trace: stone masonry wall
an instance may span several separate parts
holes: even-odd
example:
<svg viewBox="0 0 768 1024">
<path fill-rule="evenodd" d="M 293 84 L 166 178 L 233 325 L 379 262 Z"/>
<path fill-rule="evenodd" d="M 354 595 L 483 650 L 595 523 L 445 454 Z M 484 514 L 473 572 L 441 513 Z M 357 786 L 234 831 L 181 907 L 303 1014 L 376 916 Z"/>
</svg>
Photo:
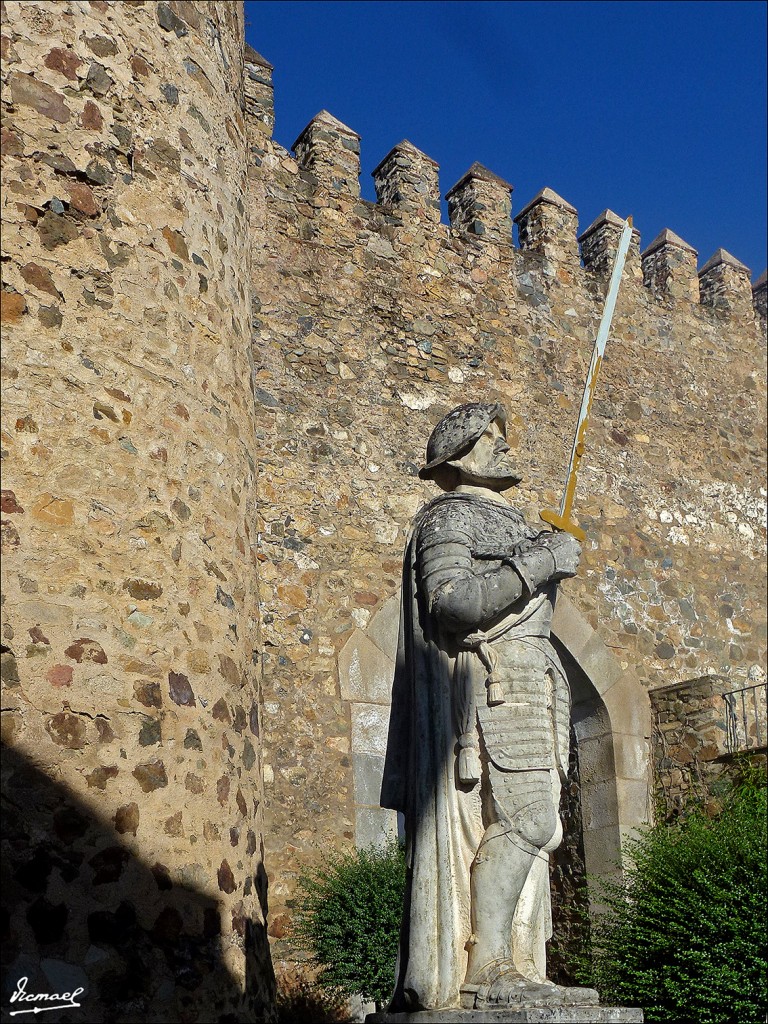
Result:
<svg viewBox="0 0 768 1024">
<path fill-rule="evenodd" d="M 695 806 L 713 814 L 722 807 L 721 798 L 728 790 L 734 772 L 743 760 L 754 759 L 764 765 L 766 748 L 766 693 L 765 674 L 756 665 L 735 691 L 732 681 L 719 675 L 711 675 L 690 679 L 653 689 L 650 694 L 655 721 L 654 738 L 655 797 L 660 814 L 673 821 Z"/>
<path fill-rule="evenodd" d="M 78 1 L 3 3 L 3 495 L 3 733 L 7 798 L 3 893 L 7 924 L 6 985 L 27 974 L 35 991 L 84 986 L 82 1019 L 269 1020 L 272 982 L 266 938 L 266 864 L 271 880 L 270 932 L 278 955 L 286 954 L 297 871 L 325 850 L 381 837 L 360 827 L 356 806 L 375 810 L 375 792 L 356 768 L 378 764 L 386 737 L 386 682 L 339 666 L 366 642 L 379 669 L 391 654 L 405 530 L 433 488 L 417 478 L 428 432 L 451 406 L 467 400 L 502 400 L 524 479 L 515 498 L 530 520 L 559 501 L 575 419 L 622 219 L 606 209 L 579 237 L 577 210 L 546 187 L 517 214 L 518 246 L 514 247 L 509 178 L 474 164 L 449 192 L 450 226 L 439 222 L 438 165 L 404 139 L 374 170 L 378 204 L 359 199 L 359 135 L 324 110 L 300 133 L 293 155 L 272 141 L 271 65 L 243 43 L 240 3 Z M 597 394 L 575 510 L 588 536 L 580 573 L 566 591 L 606 647 L 648 687 L 718 672 L 735 687 L 764 656 L 764 276 L 752 296 L 747 268 L 721 249 L 696 273 L 697 254 L 668 228 L 642 253 L 635 232 Z"/>
<path fill-rule="evenodd" d="M 542 507 L 558 505 L 577 413 L 621 222 L 610 210 L 593 222 L 580 262 L 576 210 L 547 188 L 517 215 L 520 247 L 513 246 L 507 182 L 476 164 L 451 192 L 452 226 L 437 222 L 437 166 L 408 142 L 401 143 L 374 171 L 380 203 L 361 201 L 355 173 L 361 141 L 355 132 L 323 111 L 299 136 L 296 157 L 269 138 L 269 64 L 251 51 L 263 89 L 252 149 L 253 342 L 260 465 L 259 549 L 265 673 L 265 783 L 269 864 L 274 876 L 271 934 L 277 941 L 288 934 L 296 872 L 324 848 L 353 843 L 355 794 L 351 766 L 356 750 L 381 751 L 386 736 L 365 733 L 379 709 L 373 703 L 367 720 L 339 689 L 338 658 L 344 646 L 398 591 L 405 531 L 416 509 L 435 492 L 416 477 L 430 429 L 453 405 L 470 400 L 503 400 L 509 412 L 509 433 L 524 479 L 515 499 L 533 523 Z M 764 580 L 764 424 L 765 344 L 744 268 L 725 252 L 712 259 L 700 290 L 691 261 L 677 258 L 678 236 L 658 238 L 645 274 L 636 231 L 599 384 L 575 508 L 588 537 L 579 576 L 564 587 L 607 646 L 649 686 L 711 671 L 739 678 L 765 657 Z M 273 948 L 282 956 L 291 948 L 278 941 Z"/>
<path fill-rule="evenodd" d="M 5 997 L 22 975 L 35 993 L 85 988 L 76 1020 L 271 1020 L 272 978 L 265 928 L 266 882 L 263 859 L 256 560 L 254 550 L 254 418 L 250 389 L 248 212 L 242 70 L 243 14 L 240 2 L 27 2 L 2 3 L 3 326 L 3 733 L 6 794 L 3 863 Z"/>
</svg>

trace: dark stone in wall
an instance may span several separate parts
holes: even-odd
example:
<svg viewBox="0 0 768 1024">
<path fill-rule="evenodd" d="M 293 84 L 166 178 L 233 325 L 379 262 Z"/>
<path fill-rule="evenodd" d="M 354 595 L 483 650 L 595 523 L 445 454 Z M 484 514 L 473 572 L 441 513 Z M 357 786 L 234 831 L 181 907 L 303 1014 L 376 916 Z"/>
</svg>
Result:
<svg viewBox="0 0 768 1024">
<path fill-rule="evenodd" d="M 63 904 L 54 904 L 43 897 L 36 900 L 29 906 L 26 916 L 36 941 L 42 946 L 50 945 L 59 941 L 63 937 L 69 914 L 67 907 Z"/>
<path fill-rule="evenodd" d="M 188 34 L 188 28 L 184 21 L 175 14 L 167 3 L 160 2 L 157 6 L 157 19 L 160 26 L 166 31 L 175 33 L 178 38 Z"/>
<path fill-rule="evenodd" d="M 195 706 L 196 702 L 189 680 L 183 673 L 170 672 L 169 675 L 169 688 L 171 699 L 177 704 L 181 706 Z"/>
</svg>

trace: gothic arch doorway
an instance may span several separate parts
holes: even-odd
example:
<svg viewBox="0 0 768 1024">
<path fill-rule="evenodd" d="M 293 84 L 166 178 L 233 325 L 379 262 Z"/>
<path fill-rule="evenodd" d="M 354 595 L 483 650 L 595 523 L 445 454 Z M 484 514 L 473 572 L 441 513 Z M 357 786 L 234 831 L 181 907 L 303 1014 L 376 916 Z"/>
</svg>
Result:
<svg viewBox="0 0 768 1024">
<path fill-rule="evenodd" d="M 560 594 L 553 619 L 553 636 L 571 684 L 573 706 L 572 717 L 579 758 L 585 867 L 588 875 L 604 876 L 614 874 L 622 861 L 623 841 L 650 818 L 650 741 L 651 719 L 648 693 L 627 665 L 622 664 L 572 602 Z M 399 592 L 386 601 L 364 628 L 356 629 L 340 653 L 338 663 L 341 698 L 350 706 L 352 771 L 354 784 L 355 838 L 358 846 L 379 844 L 398 833 L 396 813 L 379 807 L 378 800 L 386 747 L 392 682 L 397 644 L 400 597 Z"/>
<path fill-rule="evenodd" d="M 651 723 L 650 703 L 647 692 L 628 666 L 624 666 L 568 598 L 559 594 L 552 625 L 553 639 L 563 662 L 571 688 L 573 725 L 578 753 L 585 862 L 588 875 L 604 876 L 614 874 L 622 863 L 625 840 L 651 819 L 650 751 Z"/>
</svg>

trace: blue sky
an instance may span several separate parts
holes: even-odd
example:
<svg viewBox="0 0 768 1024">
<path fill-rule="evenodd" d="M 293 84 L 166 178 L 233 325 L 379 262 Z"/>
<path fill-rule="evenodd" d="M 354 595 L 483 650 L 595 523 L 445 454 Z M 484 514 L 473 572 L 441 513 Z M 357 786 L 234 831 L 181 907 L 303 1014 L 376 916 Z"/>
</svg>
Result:
<svg viewBox="0 0 768 1024">
<path fill-rule="evenodd" d="M 288 148 L 308 121 L 323 107 L 361 135 L 363 196 L 376 199 L 370 172 L 393 145 L 406 138 L 438 162 L 443 196 L 476 159 L 513 184 L 513 215 L 547 185 L 578 208 L 581 231 L 608 206 L 622 216 L 633 214 L 645 248 L 663 228 L 669 227 L 698 250 L 700 266 L 721 246 L 749 266 L 755 279 L 766 266 L 766 4 L 736 0 L 529 2 L 525 0 L 340 0 L 246 0 L 247 41 L 275 66 L 276 139 Z"/>
</svg>

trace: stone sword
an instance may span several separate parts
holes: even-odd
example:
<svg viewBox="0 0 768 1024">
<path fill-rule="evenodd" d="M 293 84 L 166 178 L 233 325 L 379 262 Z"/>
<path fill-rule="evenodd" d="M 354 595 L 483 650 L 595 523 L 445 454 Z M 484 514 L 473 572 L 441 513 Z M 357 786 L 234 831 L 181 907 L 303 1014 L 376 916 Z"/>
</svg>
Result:
<svg viewBox="0 0 768 1024">
<path fill-rule="evenodd" d="M 623 269 L 633 230 L 632 217 L 628 217 L 623 226 L 611 278 L 586 380 L 572 448 L 564 492 L 561 500 L 559 512 L 549 509 L 542 510 L 540 514 L 542 520 L 556 529 L 569 532 L 582 543 L 587 535 L 571 518 L 579 467 L 585 450 L 585 438 L 598 375 L 601 365 L 616 304 Z"/>
</svg>

